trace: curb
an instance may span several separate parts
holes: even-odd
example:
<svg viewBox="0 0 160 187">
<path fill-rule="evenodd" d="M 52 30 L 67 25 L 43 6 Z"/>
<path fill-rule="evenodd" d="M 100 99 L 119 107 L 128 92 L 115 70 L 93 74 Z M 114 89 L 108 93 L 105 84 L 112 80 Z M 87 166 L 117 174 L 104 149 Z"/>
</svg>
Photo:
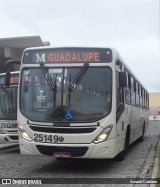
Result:
<svg viewBox="0 0 160 187">
<path fill-rule="evenodd" d="M 157 176 L 158 168 L 159 156 L 160 142 L 159 140 L 157 151 L 155 160 L 154 165 L 154 166 L 151 178 L 156 178 Z M 156 187 L 156 184 L 151 184 L 150 187 Z"/>
</svg>

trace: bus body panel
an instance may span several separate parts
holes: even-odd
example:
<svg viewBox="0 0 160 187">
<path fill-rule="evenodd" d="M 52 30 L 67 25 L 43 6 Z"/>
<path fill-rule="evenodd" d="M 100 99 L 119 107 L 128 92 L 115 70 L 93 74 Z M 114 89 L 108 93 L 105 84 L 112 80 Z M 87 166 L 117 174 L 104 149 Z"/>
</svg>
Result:
<svg viewBox="0 0 160 187">
<path fill-rule="evenodd" d="M 109 114 L 103 118 L 99 120 L 92 122 L 81 122 L 77 123 L 71 122 L 70 129 L 80 126 L 76 128 L 91 128 L 95 126 L 96 130 L 90 133 L 81 133 L 77 134 L 71 133 L 52 133 L 35 130 L 36 129 L 32 127 L 38 127 L 37 129 L 41 127 L 48 128 L 65 128 L 63 127 L 54 127 L 54 121 L 53 123 L 45 121 L 43 122 L 38 119 L 33 121 L 25 116 L 23 114 L 20 110 L 21 101 L 20 101 L 21 84 L 18 93 L 19 97 L 18 104 L 18 121 L 20 126 L 24 128 L 25 132 L 31 137 L 31 141 L 25 140 L 21 135 L 19 131 L 20 148 L 21 154 L 32 155 L 46 155 L 46 153 L 52 157 L 54 152 L 62 152 L 67 151 L 72 153 L 73 151 L 73 158 L 113 158 L 124 149 L 125 140 L 127 131 L 128 128 L 130 134 L 129 145 L 141 136 L 143 132 L 143 125 L 145 122 L 145 131 L 147 130 L 148 122 L 148 114 L 147 109 L 141 108 L 124 102 L 124 111 L 118 121 L 116 121 L 117 109 L 118 108 L 117 103 L 117 75 L 116 68 L 117 64 L 117 59 L 119 59 L 123 62 L 123 61 L 117 52 L 112 48 L 112 62 L 100 64 L 96 63 L 90 63 L 90 67 L 97 67 L 102 66 L 111 68 L 112 74 L 112 99 L 111 110 Z M 38 141 L 34 141 L 36 133 L 39 138 L 45 137 L 48 135 L 64 137 L 64 141 L 56 143 L 46 143 Z M 98 143 L 93 143 L 94 139 L 100 134 L 102 130 L 106 128 L 109 125 L 113 125 L 113 126 L 108 138 L 104 142 Z M 46 63 L 45 66 L 46 68 L 71 67 L 78 67 L 83 65 L 83 63 L 60 63 L 62 64 L 54 63 Z M 25 67 L 30 68 L 40 68 L 40 65 L 38 63 L 34 64 L 25 64 L 21 63 L 21 68 L 20 77 L 22 77 L 22 72 Z M 34 49 L 29 49 L 30 51 L 35 50 L 41 50 L 44 48 L 32 48 Z M 84 154 L 80 156 L 74 156 L 79 152 L 83 152 Z M 122 64 L 127 70 L 127 71 L 131 72 L 127 66 L 123 63 Z M 46 56 L 44 55 L 38 59 L 42 60 Z M 118 69 L 119 72 L 123 71 L 122 69 Z M 79 150 L 75 154 L 75 150 Z M 123 96 L 125 99 L 125 92 Z M 137 78 L 132 74 L 135 79 Z M 143 85 L 140 83 L 141 87 Z"/>
<path fill-rule="evenodd" d="M 88 148 L 87 152 L 82 156 L 72 156 L 72 158 L 84 158 L 95 159 L 99 159 L 114 158 L 119 152 L 123 150 L 124 138 L 124 136 L 117 136 L 119 137 L 108 140 L 105 142 L 98 144 L 92 144 L 94 143 L 88 144 L 64 144 L 60 145 L 60 147 L 65 147 L 66 149 L 71 147 L 75 148 L 86 147 Z M 54 152 L 56 149 L 55 147 L 59 148 L 59 146 L 58 144 L 51 145 L 50 143 L 44 143 L 46 144 L 31 142 L 33 143 L 28 142 L 20 137 L 20 150 L 21 154 L 27 155 L 44 155 L 53 156 Z M 43 154 L 37 149 L 37 145 L 45 146 L 44 147 L 44 149 L 46 152 L 44 151 Z M 48 150 L 52 150 L 52 147 L 54 147 L 53 151 L 48 151 Z M 48 146 L 47 150 L 46 148 L 45 147 L 47 147 Z"/>
<path fill-rule="evenodd" d="M 6 114 L 7 113 L 13 115 L 13 109 L 15 114 L 17 112 L 17 98 L 13 98 L 12 100 L 14 101 L 10 101 L 10 97 L 12 97 L 16 95 L 18 91 L 19 72 L 17 71 L 14 72 L 11 72 L 10 83 L 11 84 L 9 87 L 5 87 L 5 73 L 0 74 L 0 80 L 1 78 L 0 84 L 3 88 L 4 85 L 4 92 L 2 87 L 1 89 L 0 87 L 1 92 L 0 97 L 0 142 L 1 144 L 12 143 L 18 143 L 18 130 L 17 126 L 18 126 L 17 120 L 13 119 L 12 120 L 13 116 L 6 117 L 6 119 L 3 119 Z M 13 89 L 11 93 L 9 92 L 11 88 L 12 89 Z M 13 118 L 17 118 L 17 114 L 16 117 Z M 7 93 L 8 91 L 8 95 Z M 15 111 L 16 109 L 16 112 Z"/>
<path fill-rule="evenodd" d="M 0 143 L 4 144 L 5 143 L 17 143 L 18 141 L 18 131 L 17 127 L 18 125 L 16 119 L 15 121 L 11 120 L 10 121 L 8 120 L 0 120 L 0 124 L 4 126 L 4 125 L 8 125 L 9 127 L 10 128 L 6 128 L 2 127 L 4 128 L 1 127 L 0 132 L 1 130 L 0 137 Z M 13 129 L 12 127 L 12 123 L 15 127 Z"/>
</svg>

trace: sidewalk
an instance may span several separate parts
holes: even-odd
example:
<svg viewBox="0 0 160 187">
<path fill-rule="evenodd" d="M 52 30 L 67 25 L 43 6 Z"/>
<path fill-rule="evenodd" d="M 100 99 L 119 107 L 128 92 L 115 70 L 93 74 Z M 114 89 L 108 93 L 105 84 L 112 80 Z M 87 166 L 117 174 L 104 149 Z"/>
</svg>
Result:
<svg viewBox="0 0 160 187">
<path fill-rule="evenodd" d="M 160 158 L 159 157 L 159 153 L 158 152 L 160 149 L 160 140 L 158 146 L 158 147 L 155 160 L 154 165 L 153 172 L 152 173 L 152 177 L 150 178 L 156 178 L 157 177 L 158 167 L 159 167 L 158 164 Z M 150 187 L 154 187 L 157 185 L 155 184 L 151 184 Z"/>
</svg>

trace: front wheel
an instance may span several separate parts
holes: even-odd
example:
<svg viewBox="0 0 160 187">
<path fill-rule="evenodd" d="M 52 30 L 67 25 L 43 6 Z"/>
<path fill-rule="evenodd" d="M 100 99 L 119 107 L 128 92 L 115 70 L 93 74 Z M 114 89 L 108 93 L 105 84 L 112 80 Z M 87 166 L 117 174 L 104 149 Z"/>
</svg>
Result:
<svg viewBox="0 0 160 187">
<path fill-rule="evenodd" d="M 145 125 L 143 125 L 143 129 L 142 134 L 138 139 L 138 142 L 143 142 L 144 138 L 145 129 Z"/>
<path fill-rule="evenodd" d="M 121 161 L 123 161 L 124 160 L 128 150 L 129 144 L 129 131 L 127 131 L 125 140 L 124 149 L 116 156 L 116 160 Z"/>
</svg>

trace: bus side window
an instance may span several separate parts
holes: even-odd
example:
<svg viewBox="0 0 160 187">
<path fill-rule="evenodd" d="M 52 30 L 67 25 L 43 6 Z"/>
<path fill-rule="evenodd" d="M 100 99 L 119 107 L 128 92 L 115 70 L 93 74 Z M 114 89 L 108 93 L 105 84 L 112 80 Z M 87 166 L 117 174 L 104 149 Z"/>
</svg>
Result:
<svg viewBox="0 0 160 187">
<path fill-rule="evenodd" d="M 142 107 L 142 88 L 139 84 L 139 89 L 140 101 L 140 107 Z"/>
<path fill-rule="evenodd" d="M 135 105 L 135 81 L 133 77 L 131 77 L 131 101 L 132 105 Z"/>
<path fill-rule="evenodd" d="M 119 87 L 119 74 L 120 73 L 116 72 L 116 80 L 117 94 L 117 106 L 118 108 L 119 103 L 123 103 L 124 101 L 123 96 L 124 98 L 123 92 L 123 88 Z"/>
<path fill-rule="evenodd" d="M 146 91 L 146 109 L 148 109 L 148 93 Z"/>
<path fill-rule="evenodd" d="M 139 85 L 137 81 L 136 83 L 136 105 L 139 106 L 139 99 L 140 101 L 139 96 Z"/>
<path fill-rule="evenodd" d="M 145 106 L 143 107 L 147 108 L 147 100 L 146 96 L 146 92 L 145 90 L 144 96 Z"/>
<path fill-rule="evenodd" d="M 144 89 L 142 87 L 142 108 L 144 108 Z"/>
<path fill-rule="evenodd" d="M 143 106 L 145 109 L 145 89 L 143 92 Z"/>
<path fill-rule="evenodd" d="M 149 109 L 149 96 L 147 92 L 147 109 Z"/>
<path fill-rule="evenodd" d="M 131 101 L 131 76 L 126 72 L 127 73 L 128 81 L 128 87 L 125 88 L 125 97 L 126 103 L 129 103 L 130 105 Z"/>
</svg>

